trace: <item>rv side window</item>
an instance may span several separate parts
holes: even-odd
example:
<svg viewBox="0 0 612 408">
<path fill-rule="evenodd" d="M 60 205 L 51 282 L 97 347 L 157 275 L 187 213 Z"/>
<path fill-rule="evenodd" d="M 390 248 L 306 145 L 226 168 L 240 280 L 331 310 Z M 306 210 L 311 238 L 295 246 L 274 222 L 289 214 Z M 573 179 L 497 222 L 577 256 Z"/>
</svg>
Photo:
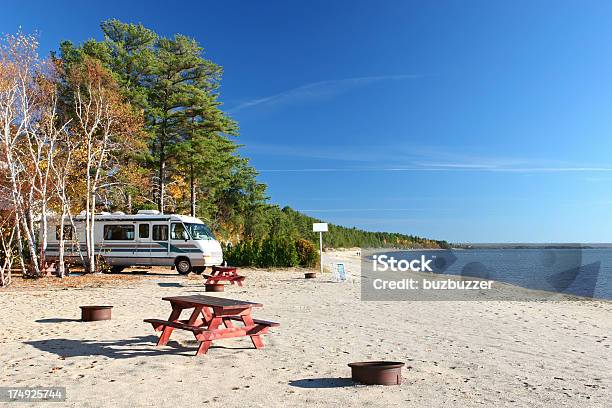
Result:
<svg viewBox="0 0 612 408">
<path fill-rule="evenodd" d="M 139 224 L 139 238 L 149 238 L 149 225 L 147 224 Z"/>
<path fill-rule="evenodd" d="M 104 225 L 104 240 L 134 240 L 134 225 Z"/>
<path fill-rule="evenodd" d="M 72 240 L 73 238 L 73 230 L 72 226 L 68 225 L 69 226 L 64 226 L 64 237 L 63 235 L 64 240 Z M 60 226 L 56 226 L 56 240 L 60 240 Z"/>
<path fill-rule="evenodd" d="M 167 241 L 168 239 L 168 226 L 166 225 L 153 225 L 153 240 L 158 241 Z"/>
<path fill-rule="evenodd" d="M 189 236 L 183 224 L 181 223 L 172 223 L 171 228 L 171 239 L 176 240 L 180 240 L 189 239 Z"/>
</svg>

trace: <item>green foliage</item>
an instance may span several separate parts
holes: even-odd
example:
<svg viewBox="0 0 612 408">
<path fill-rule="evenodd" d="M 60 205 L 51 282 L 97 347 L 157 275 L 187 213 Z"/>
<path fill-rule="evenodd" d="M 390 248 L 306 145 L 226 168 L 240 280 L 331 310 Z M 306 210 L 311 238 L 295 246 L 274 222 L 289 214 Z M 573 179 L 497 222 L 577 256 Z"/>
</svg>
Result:
<svg viewBox="0 0 612 408">
<path fill-rule="evenodd" d="M 305 239 L 298 239 L 295 243 L 296 250 L 298 255 L 299 265 L 305 267 L 315 267 L 318 262 L 318 251 L 313 243 Z"/>
<path fill-rule="evenodd" d="M 323 221 L 305 215 L 288 207 L 281 209 L 277 206 L 268 205 L 258 210 L 249 221 L 249 233 L 244 232 L 247 239 L 261 240 L 269 236 L 282 237 L 289 237 L 293 239 L 305 239 L 318 246 L 318 233 L 312 232 L 312 224 Z M 329 231 L 323 234 L 324 246 L 336 248 L 361 247 L 368 248 L 379 248 L 383 247 L 398 248 L 447 248 L 449 244 L 444 241 L 437 241 L 406 234 L 382 232 L 373 232 L 329 224 Z"/>
<path fill-rule="evenodd" d="M 239 266 L 252 266 L 264 268 L 273 267 L 293 267 L 300 266 L 302 262 L 296 246 L 296 242 L 292 240 L 284 238 L 269 238 L 262 241 L 257 241 L 249 240 L 241 241 L 234 245 L 229 244 L 224 246 L 224 258 L 230 265 Z M 305 264 L 304 266 L 310 266 Z"/>
<path fill-rule="evenodd" d="M 295 241 L 286 238 L 284 239 L 278 239 L 274 240 L 276 246 L 275 250 L 277 258 L 276 260 L 278 264 L 288 267 L 294 267 L 299 265 L 299 257 L 298 253 L 296 249 Z"/>
<path fill-rule="evenodd" d="M 276 251 L 277 247 L 275 244 L 274 240 L 269 238 L 263 241 L 259 252 L 259 256 L 254 260 L 257 267 L 262 267 L 275 266 L 279 266 L 280 262 L 278 259 Z"/>
</svg>

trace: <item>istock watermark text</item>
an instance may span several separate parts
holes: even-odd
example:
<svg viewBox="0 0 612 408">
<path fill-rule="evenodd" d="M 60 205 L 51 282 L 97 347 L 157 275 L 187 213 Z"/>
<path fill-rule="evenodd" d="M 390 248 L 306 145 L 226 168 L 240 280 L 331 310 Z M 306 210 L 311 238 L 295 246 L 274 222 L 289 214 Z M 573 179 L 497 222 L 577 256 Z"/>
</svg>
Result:
<svg viewBox="0 0 612 408">
<path fill-rule="evenodd" d="M 433 272 L 433 271 L 430 265 L 433 259 L 427 259 L 425 255 L 421 255 L 420 259 L 406 260 L 408 259 L 395 259 L 394 257 L 383 254 L 384 255 L 373 255 L 373 271 L 377 272 L 394 271 L 399 271 L 404 272 L 408 271 L 419 272 Z"/>
</svg>

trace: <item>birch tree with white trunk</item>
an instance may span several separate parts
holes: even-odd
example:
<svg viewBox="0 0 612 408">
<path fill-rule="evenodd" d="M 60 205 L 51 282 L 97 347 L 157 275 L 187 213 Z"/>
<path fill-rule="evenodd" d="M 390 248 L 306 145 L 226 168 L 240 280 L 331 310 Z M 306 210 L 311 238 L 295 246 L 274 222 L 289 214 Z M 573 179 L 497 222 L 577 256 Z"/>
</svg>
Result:
<svg viewBox="0 0 612 408">
<path fill-rule="evenodd" d="M 113 77 L 97 60 L 85 56 L 83 62 L 69 68 L 68 81 L 72 97 L 74 116 L 70 129 L 82 143 L 83 165 L 85 184 L 85 228 L 86 256 L 85 265 L 87 272 L 98 272 L 96 256 L 95 227 L 96 201 L 99 189 L 111 184 L 109 181 L 121 166 L 117 159 L 117 153 L 128 144 L 131 137 L 140 132 L 141 126 L 131 106 L 125 102 Z"/>
<path fill-rule="evenodd" d="M 4 214 L 2 219 L 0 219 L 0 287 L 8 286 L 11 282 L 12 278 L 12 267 L 15 259 L 14 246 L 14 241 L 16 240 L 17 230 L 17 226 L 14 214 L 9 214 L 11 215 Z"/>
<path fill-rule="evenodd" d="M 21 243 L 24 234 L 31 262 L 29 272 L 36 276 L 40 275 L 39 256 L 37 250 L 37 232 L 36 217 L 39 213 L 45 223 L 46 217 L 48 162 L 52 149 L 46 142 L 40 133 L 39 124 L 45 102 L 45 96 L 41 89 L 41 84 L 44 79 L 44 65 L 37 56 L 38 43 L 35 37 L 19 33 L 15 35 L 6 35 L 0 43 L 0 144 L 3 150 L 4 163 L 11 190 L 11 200 L 18 228 L 16 232 L 20 257 L 23 261 L 25 255 Z"/>
</svg>

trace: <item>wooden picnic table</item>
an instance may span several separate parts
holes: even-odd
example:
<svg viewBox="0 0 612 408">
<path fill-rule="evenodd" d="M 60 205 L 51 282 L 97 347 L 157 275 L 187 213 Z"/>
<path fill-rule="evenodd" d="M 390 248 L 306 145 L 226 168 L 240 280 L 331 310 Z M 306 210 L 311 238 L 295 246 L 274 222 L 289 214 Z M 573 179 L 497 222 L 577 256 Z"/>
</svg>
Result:
<svg viewBox="0 0 612 408">
<path fill-rule="evenodd" d="M 242 286 L 242 283 L 246 276 L 239 276 L 236 267 L 218 266 L 213 266 L 210 275 L 205 275 L 207 279 L 206 278 L 205 284 L 217 284 L 222 281 L 227 281 L 232 284 L 236 283 L 240 286 Z"/>
<path fill-rule="evenodd" d="M 174 329 L 190 331 L 200 343 L 196 355 L 201 355 L 206 353 L 214 340 L 237 337 L 249 336 L 255 348 L 259 349 L 265 347 L 260 336 L 267 333 L 270 327 L 280 326 L 278 323 L 251 318 L 251 312 L 253 307 L 263 307 L 262 304 L 218 297 L 201 295 L 186 296 L 166 297 L 161 299 L 170 302 L 172 310 L 168 320 L 146 319 L 144 321 L 152 324 L 154 330 L 162 332 L 156 346 L 162 346 L 166 345 Z M 184 309 L 193 309 L 188 320 L 179 319 Z"/>
</svg>

